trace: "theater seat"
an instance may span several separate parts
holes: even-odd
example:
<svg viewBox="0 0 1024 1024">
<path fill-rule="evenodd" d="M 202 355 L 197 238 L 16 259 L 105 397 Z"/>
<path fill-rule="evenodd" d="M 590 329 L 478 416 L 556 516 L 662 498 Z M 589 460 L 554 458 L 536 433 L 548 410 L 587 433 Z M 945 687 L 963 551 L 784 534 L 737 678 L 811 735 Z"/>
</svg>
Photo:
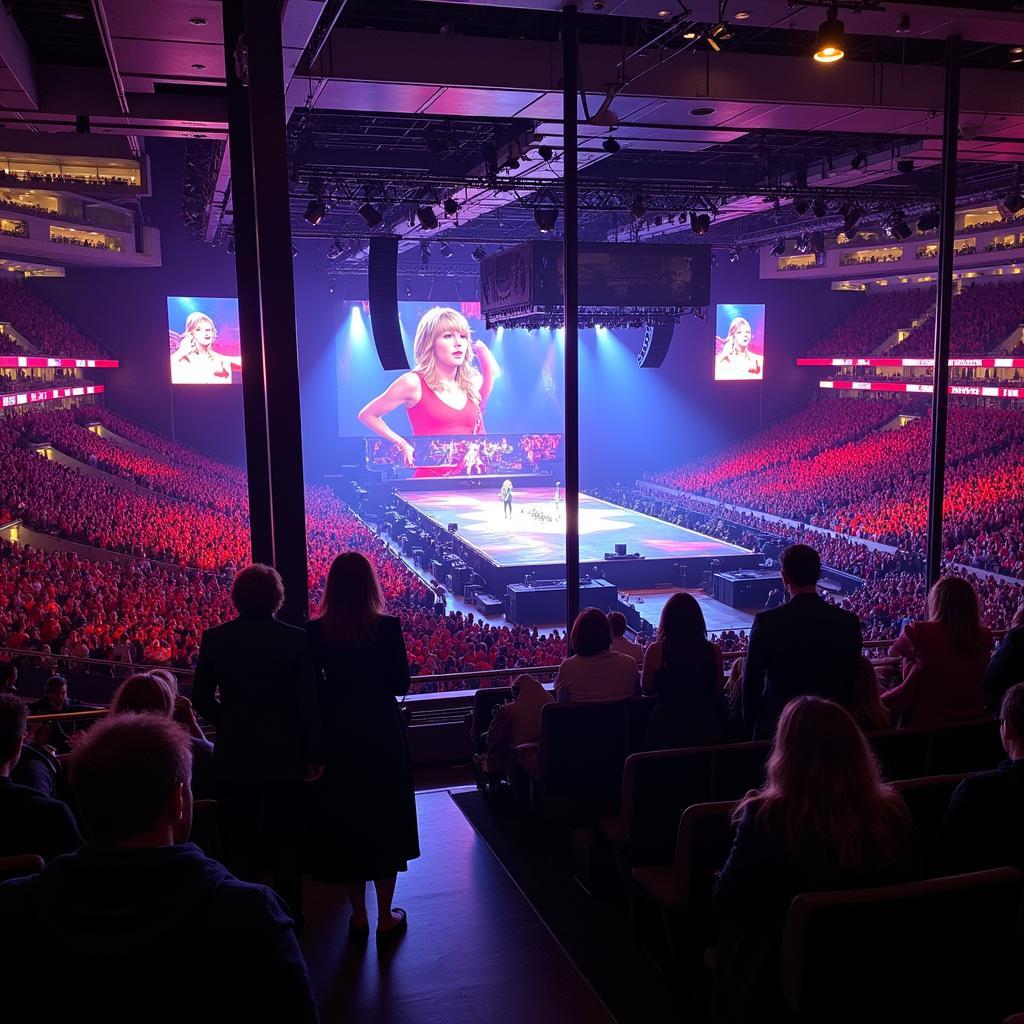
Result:
<svg viewBox="0 0 1024 1024">
<path fill-rule="evenodd" d="M 908 808 L 918 837 L 925 847 L 932 841 L 943 818 L 953 792 L 962 780 L 969 777 L 970 773 L 895 781 L 892 785 L 901 795 Z"/>
<path fill-rule="evenodd" d="M 483 738 L 492 721 L 495 709 L 511 699 L 511 687 L 493 687 L 474 690 L 470 728 L 473 752 L 483 754 L 486 750 L 486 745 Z"/>
<path fill-rule="evenodd" d="M 690 805 L 680 816 L 672 863 L 634 867 L 632 871 L 636 899 L 638 938 L 655 958 L 659 958 L 659 943 L 650 941 L 655 935 L 664 941 L 664 949 L 673 964 L 694 963 L 699 961 L 705 947 L 712 944 L 715 918 L 712 901 L 715 877 L 727 858 L 733 838 L 732 813 L 736 805 L 735 800 Z"/>
<path fill-rule="evenodd" d="M 1019 974 L 1015 942 L 1024 878 L 1016 869 L 1002 869 L 867 890 L 800 894 L 793 902 L 786 921 L 781 954 L 781 982 L 786 999 L 798 1022 L 840 1024 L 905 1024 L 912 1021 L 944 1024 L 996 1024 L 1018 1003 Z"/>
<path fill-rule="evenodd" d="M 878 763 L 883 777 L 890 781 L 900 779 L 919 778 L 929 774 L 928 761 L 930 742 L 930 732 L 926 729 L 894 729 L 867 734 L 867 738 Z"/>
<path fill-rule="evenodd" d="M 982 771 L 994 769 L 1006 756 L 1001 742 L 999 722 L 994 717 L 975 721 L 932 729 L 927 775 L 935 775 Z"/>
<path fill-rule="evenodd" d="M 41 856 L 33 854 L 20 854 L 0 857 L 0 882 L 15 878 L 31 875 L 41 872 L 44 867 L 44 861 Z"/>
</svg>

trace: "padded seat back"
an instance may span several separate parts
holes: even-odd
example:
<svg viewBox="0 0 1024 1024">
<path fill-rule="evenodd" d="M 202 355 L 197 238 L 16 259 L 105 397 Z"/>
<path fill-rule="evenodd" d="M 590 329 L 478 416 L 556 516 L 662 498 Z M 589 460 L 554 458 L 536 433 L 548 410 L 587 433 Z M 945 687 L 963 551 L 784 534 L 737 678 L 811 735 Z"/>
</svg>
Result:
<svg viewBox="0 0 1024 1024">
<path fill-rule="evenodd" d="M 717 872 L 722 868 L 731 848 L 734 832 L 731 817 L 737 802 L 732 800 L 690 805 L 680 817 L 676 843 L 674 865 L 676 888 L 683 901 L 683 907 L 694 927 L 698 927 L 700 922 L 711 923 L 714 917 L 712 899 Z"/>
<path fill-rule="evenodd" d="M 487 747 L 482 737 L 490 727 L 495 709 L 511 699 L 511 686 L 505 687 L 482 688 L 475 690 L 473 695 L 471 736 L 474 753 L 485 753 Z"/>
<path fill-rule="evenodd" d="M 643 696 L 631 698 L 625 702 L 626 753 L 631 754 L 645 750 L 645 740 L 648 724 L 652 713 L 658 702 L 655 697 Z"/>
<path fill-rule="evenodd" d="M 686 748 L 633 754 L 626 760 L 623 776 L 620 816 L 630 841 L 630 866 L 672 863 L 681 812 L 693 804 L 709 801 L 712 795 L 712 768 L 715 748 Z"/>
<path fill-rule="evenodd" d="M 575 804 L 594 808 L 614 806 L 619 797 L 625 753 L 625 701 L 548 704 L 542 708 L 539 753 L 539 772 L 545 799 L 567 800 Z"/>
<path fill-rule="evenodd" d="M 950 774 L 991 770 L 1007 757 L 1001 743 L 999 722 L 992 717 L 972 722 L 936 728 L 931 731 L 931 743 L 927 775 Z"/>
<path fill-rule="evenodd" d="M 967 875 L 857 891 L 807 893 L 795 897 L 785 924 L 781 961 L 783 991 L 798 1020 L 838 1024 L 927 1021 L 931 1024 L 994 1024 L 1013 1008 L 1010 1004 L 1018 978 L 1015 936 L 1024 882 L 1024 875 L 1014 869 L 1004 868 Z"/>
<path fill-rule="evenodd" d="M 893 784 L 902 797 L 908 808 L 918 836 L 923 845 L 927 846 L 935 836 L 943 818 L 953 792 L 968 774 L 958 774 L 897 781 Z"/>
<path fill-rule="evenodd" d="M 713 797 L 717 800 L 732 800 L 741 798 L 751 789 L 761 786 L 765 778 L 765 767 L 771 748 L 770 741 L 754 741 L 719 746 L 714 748 L 716 752 L 714 766 Z"/>
<path fill-rule="evenodd" d="M 890 781 L 900 779 L 918 778 L 929 774 L 928 765 L 928 755 L 930 743 L 930 735 L 927 729 L 895 729 L 879 732 L 869 733 L 867 738 L 878 762 L 883 778 Z"/>
</svg>

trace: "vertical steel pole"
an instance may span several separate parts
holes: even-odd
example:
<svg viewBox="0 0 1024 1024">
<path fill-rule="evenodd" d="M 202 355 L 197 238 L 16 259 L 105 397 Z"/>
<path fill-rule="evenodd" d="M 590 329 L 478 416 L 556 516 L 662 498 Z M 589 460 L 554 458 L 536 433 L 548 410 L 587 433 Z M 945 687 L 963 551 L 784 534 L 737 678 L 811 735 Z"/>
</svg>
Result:
<svg viewBox="0 0 1024 1024">
<path fill-rule="evenodd" d="M 563 68 L 563 114 L 564 136 L 563 161 L 563 212 L 564 396 L 565 501 L 566 613 L 570 630 L 579 610 L 580 600 L 579 529 L 579 441 L 578 265 L 578 144 L 577 121 L 578 55 L 577 9 L 574 4 L 563 7 L 562 36 Z"/>
<path fill-rule="evenodd" d="M 236 72 L 235 61 L 244 32 L 243 0 L 225 0 L 223 7 L 231 176 L 231 191 L 243 374 L 242 383 L 252 561 L 273 564 L 274 556 L 271 524 L 270 475 L 268 459 L 265 390 L 262 343 L 262 322 L 258 265 L 256 257 L 256 217 L 253 193 L 251 135 L 247 89 Z"/>
<path fill-rule="evenodd" d="M 929 589 L 940 576 L 943 553 L 942 533 L 947 424 L 951 307 L 953 292 L 953 270 L 956 186 L 956 173 L 960 80 L 960 36 L 950 36 L 946 40 L 944 109 L 942 147 L 938 282 L 935 319 L 934 364 L 931 441 L 930 490 L 928 511 L 927 584 Z"/>
</svg>

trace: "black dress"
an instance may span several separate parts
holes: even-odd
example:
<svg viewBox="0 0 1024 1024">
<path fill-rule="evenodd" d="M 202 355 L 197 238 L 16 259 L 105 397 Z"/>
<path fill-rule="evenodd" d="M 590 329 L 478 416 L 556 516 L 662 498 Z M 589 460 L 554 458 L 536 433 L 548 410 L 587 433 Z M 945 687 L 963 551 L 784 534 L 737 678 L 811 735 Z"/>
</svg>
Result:
<svg viewBox="0 0 1024 1024">
<path fill-rule="evenodd" d="M 658 701 L 651 714 L 645 737 L 645 749 L 650 750 L 670 749 L 694 746 L 717 745 L 729 739 L 726 703 L 719 687 L 720 670 L 713 643 L 707 642 L 685 666 L 677 667 L 663 663 L 654 673 L 653 682 Z"/>
<path fill-rule="evenodd" d="M 412 765 L 403 718 L 395 696 L 407 693 L 411 678 L 400 623 L 397 617 L 381 616 L 371 641 L 361 646 L 340 648 L 324 641 L 319 620 L 312 620 L 307 628 L 314 660 L 321 671 L 320 695 L 326 756 L 324 774 L 313 787 L 311 818 L 311 867 L 316 880 L 333 884 L 349 884 L 392 877 L 419 854 L 418 835 Z"/>
</svg>

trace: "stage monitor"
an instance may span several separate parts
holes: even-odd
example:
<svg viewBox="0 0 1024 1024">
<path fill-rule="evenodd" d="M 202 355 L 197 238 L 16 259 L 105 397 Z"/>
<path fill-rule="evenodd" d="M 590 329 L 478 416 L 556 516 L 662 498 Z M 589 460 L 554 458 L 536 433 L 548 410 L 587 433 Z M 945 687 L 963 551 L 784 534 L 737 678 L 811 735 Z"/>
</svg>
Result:
<svg viewBox="0 0 1024 1024">
<path fill-rule="evenodd" d="M 230 297 L 217 298 L 172 296 L 167 298 L 171 384 L 194 384 L 199 385 L 240 383 L 241 363 L 238 300 Z"/>
<path fill-rule="evenodd" d="M 718 304 L 716 308 L 716 325 L 714 375 L 715 381 L 761 381 L 764 376 L 765 344 L 765 304 L 748 303 L 744 304 Z"/>
</svg>

